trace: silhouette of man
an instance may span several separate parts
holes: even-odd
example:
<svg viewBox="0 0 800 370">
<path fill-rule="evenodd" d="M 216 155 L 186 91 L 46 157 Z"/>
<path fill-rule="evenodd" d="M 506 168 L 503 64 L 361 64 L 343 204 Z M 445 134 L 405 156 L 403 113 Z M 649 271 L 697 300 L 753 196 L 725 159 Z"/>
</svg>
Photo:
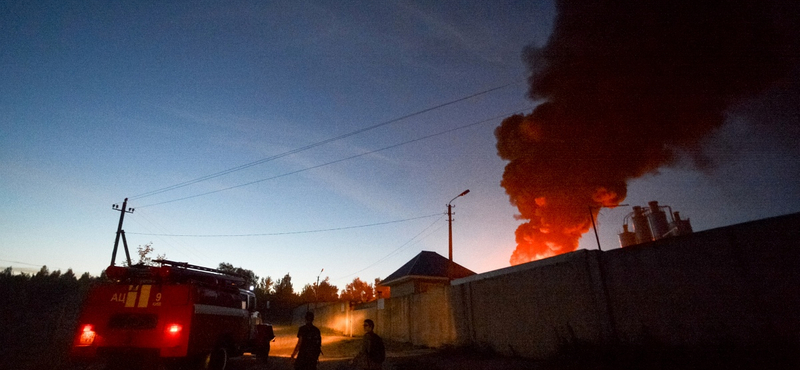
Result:
<svg viewBox="0 0 800 370">
<path fill-rule="evenodd" d="M 374 333 L 375 324 L 371 319 L 365 319 L 363 325 L 365 333 L 363 339 L 362 345 L 360 350 L 351 363 L 358 369 L 371 370 L 380 370 L 385 357 L 385 348 L 381 337 Z"/>
<path fill-rule="evenodd" d="M 305 317 L 306 324 L 300 327 L 297 335 L 298 340 L 291 356 L 292 359 L 296 359 L 293 367 L 297 370 L 316 370 L 319 355 L 322 353 L 321 348 L 321 335 L 319 329 L 313 325 L 314 315 L 312 312 L 307 312 Z"/>
</svg>

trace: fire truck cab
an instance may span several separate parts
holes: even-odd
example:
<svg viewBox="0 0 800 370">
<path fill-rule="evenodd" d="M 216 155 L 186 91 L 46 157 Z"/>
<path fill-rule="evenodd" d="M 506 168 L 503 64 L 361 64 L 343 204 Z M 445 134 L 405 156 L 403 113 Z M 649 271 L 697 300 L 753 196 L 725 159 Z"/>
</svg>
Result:
<svg viewBox="0 0 800 370">
<path fill-rule="evenodd" d="M 75 361 L 104 363 L 111 367 L 116 363 L 129 367 L 133 362 L 144 367 L 170 366 L 207 369 L 225 369 L 229 358 L 248 352 L 256 355 L 259 360 L 267 360 L 270 342 L 274 337 L 271 325 L 262 323 L 256 306 L 255 294 L 244 288 L 245 280 L 239 276 L 218 270 L 165 260 L 155 260 L 161 266 L 110 266 L 105 273 L 111 281 L 94 287 L 88 294 L 80 316 L 70 355 Z"/>
</svg>

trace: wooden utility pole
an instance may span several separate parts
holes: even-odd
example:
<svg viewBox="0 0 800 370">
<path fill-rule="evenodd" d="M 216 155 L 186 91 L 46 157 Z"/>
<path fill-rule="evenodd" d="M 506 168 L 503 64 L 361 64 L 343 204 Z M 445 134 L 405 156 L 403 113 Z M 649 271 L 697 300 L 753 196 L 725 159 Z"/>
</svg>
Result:
<svg viewBox="0 0 800 370">
<path fill-rule="evenodd" d="M 447 205 L 448 224 L 449 236 L 449 245 L 448 249 L 449 253 L 449 262 L 453 262 L 452 236 L 452 213 L 451 208 L 452 210 L 452 206 L 449 202 Z"/>
<path fill-rule="evenodd" d="M 117 231 L 110 265 L 114 267 L 119 241 L 121 236 L 123 240 L 123 244 L 127 260 L 128 266 L 132 266 L 130 255 L 125 236 L 124 231 L 122 228 L 125 214 L 134 212 L 134 208 L 126 208 L 127 204 L 128 198 L 125 198 L 121 208 L 116 204 L 112 205 L 112 209 L 120 211 L 120 217 Z"/>
</svg>

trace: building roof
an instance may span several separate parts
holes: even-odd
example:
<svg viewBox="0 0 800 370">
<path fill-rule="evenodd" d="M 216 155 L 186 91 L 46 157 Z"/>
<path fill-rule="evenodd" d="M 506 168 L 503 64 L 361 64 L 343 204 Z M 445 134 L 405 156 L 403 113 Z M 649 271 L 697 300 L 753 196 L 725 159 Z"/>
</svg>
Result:
<svg viewBox="0 0 800 370">
<path fill-rule="evenodd" d="M 446 280 L 458 279 L 476 274 L 474 272 L 442 256 L 435 252 L 427 251 L 422 251 L 416 256 L 401 267 L 396 271 L 379 283 L 382 285 L 389 286 L 414 278 L 421 279 L 430 278 Z"/>
</svg>

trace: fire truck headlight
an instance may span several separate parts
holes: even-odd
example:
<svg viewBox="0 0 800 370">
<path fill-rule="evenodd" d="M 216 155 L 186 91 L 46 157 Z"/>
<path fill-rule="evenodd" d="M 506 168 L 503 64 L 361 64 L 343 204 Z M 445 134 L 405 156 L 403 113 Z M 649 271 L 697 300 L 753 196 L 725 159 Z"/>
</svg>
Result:
<svg viewBox="0 0 800 370">
<path fill-rule="evenodd" d="M 89 324 L 85 324 L 81 329 L 80 334 L 78 340 L 78 346 L 88 346 L 92 345 L 95 339 L 96 335 L 93 325 Z"/>
</svg>

